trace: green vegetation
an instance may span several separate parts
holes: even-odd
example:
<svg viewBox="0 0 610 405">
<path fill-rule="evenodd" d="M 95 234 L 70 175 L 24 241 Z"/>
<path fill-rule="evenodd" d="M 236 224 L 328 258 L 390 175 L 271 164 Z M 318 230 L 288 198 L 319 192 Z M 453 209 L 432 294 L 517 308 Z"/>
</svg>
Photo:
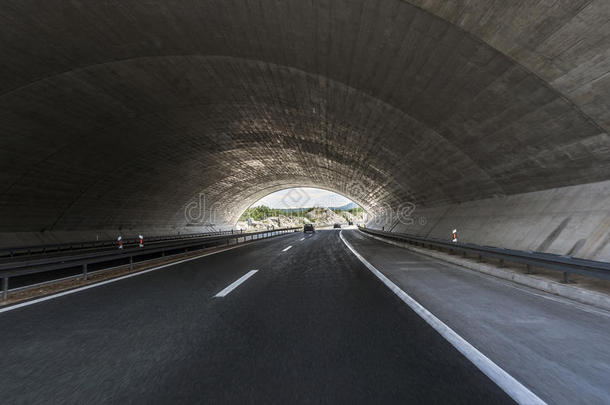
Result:
<svg viewBox="0 0 610 405">
<path fill-rule="evenodd" d="M 364 213 L 364 209 L 360 207 L 356 207 L 358 208 L 352 208 L 347 210 L 347 212 L 351 213 L 351 214 L 356 216 L 361 214 Z"/>
<path fill-rule="evenodd" d="M 259 221 L 265 219 L 269 217 L 276 217 L 281 215 L 295 217 L 305 217 L 307 213 L 314 208 L 305 208 L 301 210 L 291 209 L 274 209 L 263 205 L 261 206 L 247 208 L 241 216 L 239 220 L 242 221 L 247 221 L 250 217 L 254 220 Z"/>
<path fill-rule="evenodd" d="M 315 207 L 298 209 L 275 209 L 263 205 L 246 209 L 239 219 L 241 221 L 246 221 L 250 218 L 257 221 L 260 221 L 270 217 L 277 217 L 281 215 L 293 217 L 305 217 L 307 213 L 316 209 Z M 365 211 L 359 207 L 357 208 L 353 208 L 346 210 L 336 209 L 332 209 L 334 212 L 347 218 L 344 214 L 347 212 L 357 216 Z"/>
</svg>

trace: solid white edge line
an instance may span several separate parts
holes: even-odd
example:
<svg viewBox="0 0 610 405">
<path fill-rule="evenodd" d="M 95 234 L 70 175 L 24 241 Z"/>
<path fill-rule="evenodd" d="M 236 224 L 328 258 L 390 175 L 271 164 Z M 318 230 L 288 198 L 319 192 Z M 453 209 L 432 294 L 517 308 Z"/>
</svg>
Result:
<svg viewBox="0 0 610 405">
<path fill-rule="evenodd" d="M 215 295 L 214 297 L 219 297 L 221 298 L 226 296 L 227 295 L 245 281 L 259 271 L 257 270 L 251 270 L 245 274 Z"/>
<path fill-rule="evenodd" d="M 515 401 L 520 404 L 547 404 L 545 402 L 487 357 L 464 339 L 449 327 L 406 293 L 384 275 L 355 250 L 351 244 L 344 238 L 341 230 L 340 238 L 350 251 L 376 276 L 404 302 L 432 327 L 444 338 Z"/>
<path fill-rule="evenodd" d="M 292 248 L 292 245 L 289 246 L 282 250 L 282 252 L 284 252 Z"/>
<path fill-rule="evenodd" d="M 211 255 L 227 251 L 247 245 L 248 244 L 241 244 L 221 250 L 182 260 L 145 270 L 92 284 L 61 292 L 47 296 L 6 307 L 0 309 L 0 313 L 9 311 L 60 297 L 111 283 L 125 279 L 141 275 L 167 267 L 202 258 Z"/>
<path fill-rule="evenodd" d="M 606 317 L 610 317 L 610 311 L 600 308 L 574 301 L 568 298 L 553 295 L 551 293 L 536 289 L 527 285 L 517 283 L 513 281 L 496 276 L 492 274 L 486 273 L 469 268 L 457 263 L 447 261 L 442 258 L 438 258 L 419 251 L 413 250 L 409 248 L 403 248 L 415 255 L 423 258 L 427 260 L 437 260 L 454 267 L 458 267 L 460 271 L 466 272 L 472 275 L 503 286 L 516 289 L 527 294 L 569 306 L 591 314 L 594 314 Z M 384 240 L 378 239 L 358 229 L 360 234 L 367 238 L 380 241 L 387 244 Z M 389 244 L 400 248 L 400 246 Z"/>
</svg>

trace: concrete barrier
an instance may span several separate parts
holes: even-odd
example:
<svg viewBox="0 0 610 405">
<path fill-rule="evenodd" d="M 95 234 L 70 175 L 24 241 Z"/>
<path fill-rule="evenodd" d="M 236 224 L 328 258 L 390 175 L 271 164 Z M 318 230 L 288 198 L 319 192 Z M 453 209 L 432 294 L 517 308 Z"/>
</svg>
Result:
<svg viewBox="0 0 610 405">
<path fill-rule="evenodd" d="M 413 246 L 407 243 L 388 239 L 381 237 L 368 234 L 361 232 L 362 234 L 386 243 L 400 247 L 453 264 L 472 270 L 510 281 L 582 303 L 610 311 L 610 296 L 604 293 L 588 290 L 580 287 L 544 279 L 498 267 L 492 264 L 476 262 L 468 259 L 429 249 Z"/>
</svg>

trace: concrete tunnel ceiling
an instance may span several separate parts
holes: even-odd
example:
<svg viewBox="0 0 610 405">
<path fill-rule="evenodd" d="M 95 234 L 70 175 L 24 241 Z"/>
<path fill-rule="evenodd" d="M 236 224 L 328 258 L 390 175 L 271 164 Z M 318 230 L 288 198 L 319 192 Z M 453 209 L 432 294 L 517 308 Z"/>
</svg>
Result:
<svg viewBox="0 0 610 405">
<path fill-rule="evenodd" d="M 201 194 L 217 214 L 207 221 L 220 227 L 233 225 L 242 210 L 267 193 L 293 186 L 321 187 L 342 193 L 372 212 L 410 202 L 426 207 L 610 179 L 610 55 L 609 2 L 567 0 L 551 2 L 474 0 L 469 2 L 380 0 L 376 1 L 119 1 L 46 1 L 6 0 L 0 6 L 0 78 L 1 118 L 0 233 L 130 228 L 182 228 L 186 225 L 185 208 Z"/>
</svg>

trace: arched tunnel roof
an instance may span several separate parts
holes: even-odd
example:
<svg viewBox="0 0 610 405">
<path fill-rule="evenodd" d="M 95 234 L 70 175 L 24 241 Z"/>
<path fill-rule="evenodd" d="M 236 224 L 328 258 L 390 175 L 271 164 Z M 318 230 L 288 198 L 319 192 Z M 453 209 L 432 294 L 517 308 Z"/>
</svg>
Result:
<svg viewBox="0 0 610 405">
<path fill-rule="evenodd" d="M 289 186 L 315 186 L 341 192 L 373 212 L 381 206 L 410 202 L 430 206 L 610 179 L 610 50 L 609 7 L 606 1 L 563 0 L 550 3 L 476 0 L 467 2 L 382 0 L 372 1 L 126 1 L 57 1 L 7 0 L 1 3 L 0 122 L 0 204 L 3 231 L 66 230 L 140 226 L 185 226 L 184 206 L 202 194 L 208 206 L 223 208 L 217 224 L 233 224 L 243 209 L 264 195 Z"/>
</svg>

